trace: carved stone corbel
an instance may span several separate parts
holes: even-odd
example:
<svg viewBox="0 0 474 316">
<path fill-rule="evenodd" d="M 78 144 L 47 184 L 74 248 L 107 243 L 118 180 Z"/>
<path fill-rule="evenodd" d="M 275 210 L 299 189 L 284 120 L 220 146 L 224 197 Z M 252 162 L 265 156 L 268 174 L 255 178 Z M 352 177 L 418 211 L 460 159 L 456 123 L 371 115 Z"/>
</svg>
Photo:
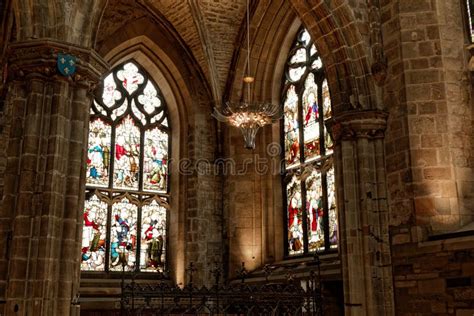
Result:
<svg viewBox="0 0 474 316">
<path fill-rule="evenodd" d="M 357 138 L 383 138 L 386 129 L 388 113 L 380 110 L 360 110 L 358 111 L 351 111 L 342 113 L 326 121 L 326 126 L 332 139 L 336 144 L 341 142 L 343 140 L 354 140 Z"/>
<path fill-rule="evenodd" d="M 109 68 L 108 64 L 93 50 L 84 48 L 61 42 L 54 41 L 49 40 L 32 40 L 11 44 L 8 49 L 8 66 L 7 81 L 23 80 L 28 77 L 38 77 L 47 80 L 65 80 L 74 85 L 78 85 L 87 87 L 89 91 L 93 91 L 99 82 L 101 77 Z M 71 77 L 65 77 L 60 74 L 57 68 L 57 59 L 59 53 L 65 53 L 70 54 L 76 57 L 76 71 Z"/>
</svg>

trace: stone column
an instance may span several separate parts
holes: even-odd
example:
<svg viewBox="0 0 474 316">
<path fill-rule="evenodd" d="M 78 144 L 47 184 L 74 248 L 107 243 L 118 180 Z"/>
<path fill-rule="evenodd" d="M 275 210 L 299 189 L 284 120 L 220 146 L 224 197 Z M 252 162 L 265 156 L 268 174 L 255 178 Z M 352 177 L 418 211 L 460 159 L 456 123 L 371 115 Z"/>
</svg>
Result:
<svg viewBox="0 0 474 316">
<path fill-rule="evenodd" d="M 80 274 L 80 249 L 82 233 L 82 221 L 89 112 L 93 87 L 108 67 L 94 51 L 49 40 L 32 40 L 13 44 L 10 49 L 7 104 L 8 119 L 11 123 L 8 135 L 7 163 L 3 196 L 0 206 L 1 229 L 4 236 L 9 236 L 5 258 L 2 262 L 1 276 L 6 282 L 5 296 L 6 302 L 4 315 L 28 315 L 69 316 L 74 309 L 71 303 L 78 291 Z M 66 77 L 57 72 L 57 53 L 69 54 L 76 57 L 76 73 Z"/>
<path fill-rule="evenodd" d="M 393 306 L 393 290 L 388 229 L 388 212 L 383 139 L 386 126 L 387 113 L 376 110 L 346 112 L 336 116 L 329 122 L 328 126 L 335 141 L 336 148 L 335 153 L 337 197 L 339 212 L 340 238 L 340 246 L 344 283 L 344 293 L 345 315 L 384 316 L 394 315 Z"/>
</svg>

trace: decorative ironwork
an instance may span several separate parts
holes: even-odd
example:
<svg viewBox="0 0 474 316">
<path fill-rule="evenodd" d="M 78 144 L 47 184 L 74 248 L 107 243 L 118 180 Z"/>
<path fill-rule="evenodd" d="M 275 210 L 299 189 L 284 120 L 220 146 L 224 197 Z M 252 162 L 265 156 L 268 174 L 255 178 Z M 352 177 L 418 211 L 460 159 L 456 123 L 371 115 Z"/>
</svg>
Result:
<svg viewBox="0 0 474 316">
<path fill-rule="evenodd" d="M 236 272 L 238 278 L 241 279 L 241 282 L 244 283 L 246 278 L 248 274 L 248 270 L 245 267 L 245 262 L 242 262 L 241 264 L 241 268 L 238 270 Z"/>
<path fill-rule="evenodd" d="M 281 315 L 306 315 L 323 316 L 323 305 L 322 288 L 320 280 L 320 263 L 317 259 L 315 269 L 311 270 L 308 276 L 296 279 L 293 275 L 290 281 L 268 282 L 273 270 L 270 266 L 264 269 L 267 281 L 263 284 L 245 282 L 245 278 L 249 275 L 243 262 L 239 275 L 242 282 L 233 283 L 226 285 L 220 285 L 220 279 L 221 269 L 217 267 L 210 271 L 214 277 L 214 283 L 211 288 L 203 287 L 198 288 L 193 284 L 192 276 L 196 269 L 192 262 L 186 270 L 190 280 L 183 288 L 167 283 L 162 283 L 155 285 L 147 285 L 137 284 L 133 278 L 129 284 L 122 283 L 121 316 L 136 315 Z"/>
</svg>

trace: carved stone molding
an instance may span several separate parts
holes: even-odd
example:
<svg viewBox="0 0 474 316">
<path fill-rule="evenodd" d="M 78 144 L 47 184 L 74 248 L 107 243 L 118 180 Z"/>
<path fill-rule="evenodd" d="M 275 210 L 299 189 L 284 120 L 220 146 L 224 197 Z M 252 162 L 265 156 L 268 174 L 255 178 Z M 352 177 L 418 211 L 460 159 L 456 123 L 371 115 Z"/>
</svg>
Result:
<svg viewBox="0 0 474 316">
<path fill-rule="evenodd" d="M 365 111 L 355 111 L 345 112 L 328 120 L 326 125 L 334 142 L 337 143 L 343 140 L 354 140 L 358 138 L 384 138 L 384 134 L 387 124 L 388 113 L 380 110 L 367 110 Z"/>
<path fill-rule="evenodd" d="M 53 80 L 68 80 L 72 83 L 87 86 L 91 91 L 100 80 L 101 76 L 109 69 L 108 65 L 94 50 L 48 39 L 33 40 L 16 43 L 11 44 L 8 49 L 8 80 L 23 80 L 27 77 L 35 76 Z M 58 54 L 69 54 L 76 57 L 76 71 L 71 77 L 65 77 L 60 74 L 57 69 L 57 58 Z"/>
</svg>

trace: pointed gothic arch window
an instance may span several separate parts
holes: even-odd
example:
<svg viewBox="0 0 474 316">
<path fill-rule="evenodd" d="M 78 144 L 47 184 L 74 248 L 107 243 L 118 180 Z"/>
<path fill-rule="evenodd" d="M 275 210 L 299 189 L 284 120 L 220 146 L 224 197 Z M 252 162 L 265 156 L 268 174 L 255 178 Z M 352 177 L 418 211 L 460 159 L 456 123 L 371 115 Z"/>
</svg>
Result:
<svg viewBox="0 0 474 316">
<path fill-rule="evenodd" d="M 321 59 L 312 39 L 306 29 L 301 29 L 298 33 L 287 60 L 285 72 L 285 79 L 282 96 L 284 111 L 284 122 L 282 128 L 282 145 L 285 149 L 284 154 L 283 194 L 286 210 L 285 214 L 286 226 L 286 254 L 290 256 L 303 255 L 318 251 L 326 251 L 337 247 L 338 240 L 333 159 L 333 145 L 324 122 L 332 116 L 329 90 Z"/>
<path fill-rule="evenodd" d="M 147 73 L 135 61 L 131 60 L 115 67 L 104 79 L 100 96 L 96 97 L 91 107 L 87 156 L 85 205 L 83 216 L 83 233 L 81 251 L 81 271 L 124 271 L 157 272 L 164 272 L 166 261 L 169 187 L 168 174 L 168 162 L 170 143 L 170 132 L 166 104 L 160 90 Z"/>
</svg>

